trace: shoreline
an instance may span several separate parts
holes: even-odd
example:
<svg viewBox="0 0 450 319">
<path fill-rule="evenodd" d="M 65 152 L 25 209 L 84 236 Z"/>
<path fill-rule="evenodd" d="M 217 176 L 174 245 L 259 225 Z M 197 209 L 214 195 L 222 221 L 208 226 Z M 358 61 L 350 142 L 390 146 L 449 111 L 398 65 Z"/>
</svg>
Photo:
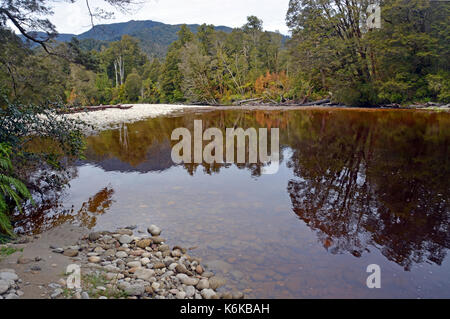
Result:
<svg viewBox="0 0 450 319">
<path fill-rule="evenodd" d="M 118 128 L 124 123 L 128 124 L 144 120 L 148 118 L 153 118 L 163 116 L 170 116 L 182 114 L 186 112 L 208 112 L 220 110 L 245 110 L 252 111 L 256 110 L 271 111 L 310 110 L 347 110 L 368 112 L 397 110 L 400 111 L 421 111 L 444 112 L 449 112 L 450 108 L 446 105 L 442 107 L 433 106 L 424 108 L 420 107 L 413 108 L 405 107 L 362 107 L 340 106 L 316 105 L 301 106 L 299 105 L 264 105 L 260 104 L 250 105 L 240 105 L 224 106 L 202 105 L 164 104 L 124 104 L 122 108 L 113 108 L 96 110 L 77 113 L 69 113 L 61 115 L 70 119 L 81 120 L 92 127 L 90 134 L 105 130 Z"/>
<path fill-rule="evenodd" d="M 134 235 L 134 225 L 112 231 L 92 232 L 84 228 L 70 224 L 66 224 L 45 232 L 41 235 L 20 237 L 15 244 L 6 244 L 18 251 L 0 260 L 0 299 L 15 299 L 19 298 L 30 299 L 244 299 L 244 293 L 234 290 L 227 290 L 225 278 L 219 274 L 214 273 L 201 263 L 201 259 L 191 256 L 188 250 L 180 246 L 169 247 L 160 235 L 162 231 L 155 225 L 148 226 L 148 235 Z M 66 271 L 68 265 L 78 265 L 81 273 L 81 287 L 69 290 L 67 286 L 68 275 Z"/>
</svg>

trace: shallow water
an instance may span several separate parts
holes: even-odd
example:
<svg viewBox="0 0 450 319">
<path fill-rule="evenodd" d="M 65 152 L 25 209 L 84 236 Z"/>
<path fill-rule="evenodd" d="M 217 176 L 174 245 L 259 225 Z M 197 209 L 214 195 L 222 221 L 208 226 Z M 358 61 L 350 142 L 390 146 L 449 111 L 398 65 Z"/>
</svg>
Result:
<svg viewBox="0 0 450 319">
<path fill-rule="evenodd" d="M 70 188 L 47 207 L 46 214 L 22 220 L 17 226 L 17 230 L 38 232 L 64 222 L 77 222 L 96 230 L 111 229 L 134 224 L 144 231 L 150 223 L 160 226 L 169 243 L 194 248 L 189 254 L 200 257 L 214 270 L 226 276 L 229 287 L 247 291 L 249 298 L 425 298 L 450 297 L 450 262 L 447 255 L 450 244 L 450 157 L 450 114 L 412 111 L 318 109 L 286 111 L 232 111 L 192 112 L 182 115 L 152 119 L 123 126 L 88 138 L 87 160 L 77 164 L 77 176 L 70 182 Z M 171 133 L 174 128 L 185 127 L 193 131 L 194 119 L 202 119 L 205 127 L 279 128 L 282 158 L 279 173 L 272 175 L 261 175 L 261 165 L 175 165 L 171 159 Z M 368 289 L 366 267 L 375 263 L 381 267 L 382 289 Z"/>
</svg>

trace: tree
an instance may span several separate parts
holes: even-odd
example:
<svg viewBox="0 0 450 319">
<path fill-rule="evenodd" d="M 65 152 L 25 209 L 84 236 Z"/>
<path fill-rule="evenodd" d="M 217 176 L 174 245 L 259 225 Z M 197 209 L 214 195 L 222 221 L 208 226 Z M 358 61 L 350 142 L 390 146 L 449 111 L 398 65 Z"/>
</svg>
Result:
<svg viewBox="0 0 450 319">
<path fill-rule="evenodd" d="M 129 102 L 137 102 L 142 92 L 142 80 L 140 76 L 136 73 L 132 72 L 127 78 L 124 88 L 126 97 Z"/>
<path fill-rule="evenodd" d="M 48 18 L 41 18 L 44 16 L 49 16 L 54 13 L 51 10 L 51 5 L 56 0 L 3 0 L 0 9 L 0 27 L 5 28 L 7 21 L 11 22 L 25 38 L 42 46 L 45 51 L 50 54 L 58 54 L 51 50 L 50 45 L 51 40 L 55 38 L 58 34 L 54 26 Z M 85 1 L 91 18 L 91 22 L 94 27 L 94 18 L 106 18 L 111 17 L 112 13 L 103 10 L 99 8 L 91 8 L 89 0 Z M 123 9 L 134 3 L 134 0 L 103 0 L 108 4 L 116 8 Z M 41 36 L 38 32 L 45 34 L 45 36 Z M 72 4 L 77 0 L 71 0 Z"/>
</svg>

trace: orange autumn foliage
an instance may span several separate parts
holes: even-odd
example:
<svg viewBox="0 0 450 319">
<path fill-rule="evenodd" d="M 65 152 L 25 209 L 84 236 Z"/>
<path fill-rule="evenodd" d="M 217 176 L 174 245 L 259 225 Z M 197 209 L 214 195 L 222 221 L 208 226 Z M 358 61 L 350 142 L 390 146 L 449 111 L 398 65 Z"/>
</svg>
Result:
<svg viewBox="0 0 450 319">
<path fill-rule="evenodd" d="M 277 73 L 273 73 L 267 72 L 266 75 L 261 75 L 255 82 L 254 89 L 255 87 L 255 93 L 261 96 L 267 97 L 272 99 L 280 97 L 284 95 L 289 91 L 290 87 L 290 81 L 288 77 L 284 71 Z"/>
</svg>

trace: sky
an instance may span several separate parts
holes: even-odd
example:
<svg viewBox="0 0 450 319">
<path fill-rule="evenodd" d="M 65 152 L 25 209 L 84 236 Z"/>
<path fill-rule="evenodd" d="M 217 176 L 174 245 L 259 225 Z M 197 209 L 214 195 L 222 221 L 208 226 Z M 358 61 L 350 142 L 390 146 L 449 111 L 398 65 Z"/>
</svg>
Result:
<svg viewBox="0 0 450 319">
<path fill-rule="evenodd" d="M 114 19 L 104 20 L 96 20 L 94 24 L 101 24 L 121 22 L 126 22 L 132 20 L 152 20 L 170 24 L 203 24 L 203 23 L 233 27 L 240 27 L 246 23 L 246 16 L 255 15 L 264 21 L 264 30 L 273 31 L 279 31 L 284 34 L 288 34 L 288 29 L 285 22 L 285 18 L 288 7 L 289 0 L 139 0 L 142 4 L 134 5 L 128 14 L 113 9 L 102 0 L 90 0 L 90 9 L 101 8 L 108 11 L 115 11 Z M 66 33 L 79 34 L 91 29 L 90 18 L 85 0 L 78 0 L 74 3 L 58 2 L 53 5 L 54 15 L 50 17 L 50 21 L 55 25 L 59 33 Z"/>
</svg>

